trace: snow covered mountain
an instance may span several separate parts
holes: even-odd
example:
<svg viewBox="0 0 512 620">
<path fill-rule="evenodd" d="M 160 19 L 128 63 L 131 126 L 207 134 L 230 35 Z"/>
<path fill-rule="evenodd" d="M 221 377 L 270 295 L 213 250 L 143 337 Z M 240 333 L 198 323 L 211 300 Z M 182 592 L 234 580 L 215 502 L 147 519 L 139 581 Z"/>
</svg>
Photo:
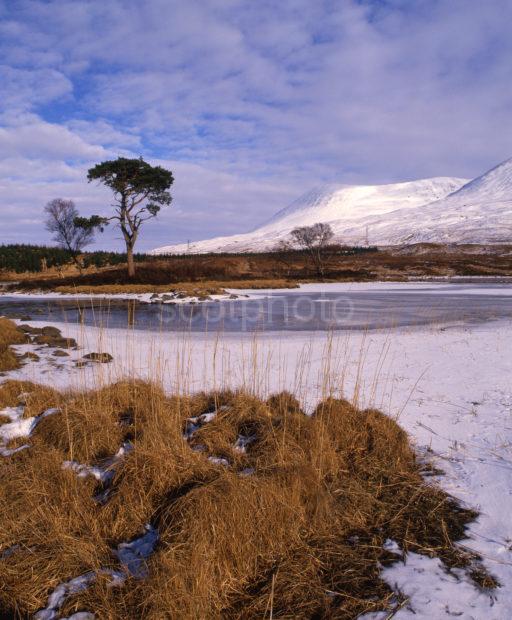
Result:
<svg viewBox="0 0 512 620">
<path fill-rule="evenodd" d="M 153 250 L 152 254 L 262 251 L 274 248 L 279 241 L 286 239 L 293 228 L 320 222 L 330 223 L 336 240 L 347 244 L 398 245 L 422 242 L 480 243 L 512 242 L 512 158 L 472 181 L 458 178 L 442 177 L 394 184 L 367 186 L 333 185 L 316 188 L 300 197 L 261 226 L 249 233 L 216 238 L 192 243 L 167 246 Z"/>
<path fill-rule="evenodd" d="M 459 189 L 444 198 L 412 210 L 402 209 L 395 210 L 379 221 L 369 217 L 368 225 L 373 232 L 373 243 L 380 245 L 398 245 L 422 242 L 451 243 L 476 243 L 487 244 L 512 242 L 512 159 L 509 159 L 482 175 L 469 182 Z M 347 227 L 346 232 L 349 236 L 356 233 L 356 229 Z"/>
</svg>

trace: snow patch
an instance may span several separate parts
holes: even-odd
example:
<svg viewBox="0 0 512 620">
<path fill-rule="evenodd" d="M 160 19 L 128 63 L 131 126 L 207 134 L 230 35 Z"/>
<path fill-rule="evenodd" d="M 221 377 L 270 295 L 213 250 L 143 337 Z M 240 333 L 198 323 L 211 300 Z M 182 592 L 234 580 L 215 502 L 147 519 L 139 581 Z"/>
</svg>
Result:
<svg viewBox="0 0 512 620">
<path fill-rule="evenodd" d="M 111 578 L 109 587 L 118 587 L 124 584 L 127 574 L 139 579 L 146 578 L 148 574 L 146 561 L 153 552 L 159 538 L 158 530 L 147 524 L 144 534 L 130 542 L 119 544 L 115 552 L 124 571 L 108 569 L 101 569 L 97 572 L 90 571 L 58 585 L 49 596 L 46 607 L 34 615 L 35 620 L 56 620 L 59 616 L 59 611 L 69 597 L 84 591 L 93 585 L 99 575 L 105 575 Z M 75 620 L 89 620 L 95 618 L 94 614 L 87 612 L 79 612 L 69 617 Z"/>
<path fill-rule="evenodd" d="M 146 561 L 152 554 L 159 539 L 158 531 L 150 525 L 146 525 L 145 533 L 140 537 L 130 542 L 119 544 L 117 550 L 116 554 L 121 564 L 126 568 L 130 575 L 138 579 L 145 579 L 148 575 L 148 571 Z"/>
<path fill-rule="evenodd" d="M 256 439 L 256 435 L 245 436 L 240 434 L 235 443 L 234 448 L 237 452 L 244 454 L 247 452 L 247 446 L 253 443 Z"/>
<path fill-rule="evenodd" d="M 93 476 L 97 480 L 105 484 L 111 482 L 114 476 L 116 467 L 123 458 L 133 449 L 133 445 L 129 442 L 125 442 L 123 445 L 114 456 L 104 461 L 102 466 L 93 466 L 79 463 L 75 461 L 64 461 L 62 467 L 65 469 L 70 469 L 76 473 L 81 478 L 85 478 L 89 476 Z"/>
<path fill-rule="evenodd" d="M 21 450 L 28 448 L 28 444 L 11 449 L 7 447 L 8 443 L 12 440 L 30 436 L 37 425 L 42 419 L 59 411 L 56 407 L 48 409 L 38 416 L 24 418 L 25 406 L 21 405 L 17 407 L 8 407 L 0 410 L 0 416 L 8 417 L 11 421 L 0 425 L 0 455 L 7 457 L 12 455 Z"/>
<path fill-rule="evenodd" d="M 58 612 L 69 597 L 84 591 L 92 585 L 96 579 L 96 573 L 90 571 L 61 584 L 56 587 L 50 595 L 48 599 L 46 608 L 37 612 L 34 616 L 35 620 L 54 620 L 58 618 Z"/>
<path fill-rule="evenodd" d="M 226 406 L 222 406 L 217 410 L 211 412 L 207 412 L 198 416 L 187 419 L 185 424 L 184 439 L 190 440 L 193 436 L 201 427 L 210 422 L 215 418 L 218 412 L 224 411 L 229 408 Z"/>
</svg>

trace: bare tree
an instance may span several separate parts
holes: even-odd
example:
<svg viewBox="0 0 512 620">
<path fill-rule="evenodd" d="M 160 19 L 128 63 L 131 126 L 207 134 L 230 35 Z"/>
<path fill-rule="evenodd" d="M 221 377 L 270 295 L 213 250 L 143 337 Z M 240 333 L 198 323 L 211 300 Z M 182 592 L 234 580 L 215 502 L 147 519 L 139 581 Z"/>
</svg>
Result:
<svg viewBox="0 0 512 620">
<path fill-rule="evenodd" d="M 94 228 L 84 228 L 78 225 L 79 215 L 78 211 L 73 201 L 57 198 L 47 203 L 44 210 L 46 216 L 45 225 L 47 230 L 53 234 L 53 240 L 61 247 L 69 251 L 73 260 L 78 267 L 81 268 L 78 256 L 84 247 L 88 245 L 94 241 Z"/>
<path fill-rule="evenodd" d="M 296 245 L 308 252 L 315 267 L 318 277 L 324 277 L 324 268 L 325 250 L 334 236 L 331 226 L 325 223 L 317 223 L 310 226 L 305 226 L 296 228 L 291 231 L 291 235 Z"/>
<path fill-rule="evenodd" d="M 271 251 L 276 260 L 281 267 L 284 275 L 289 276 L 293 268 L 296 249 L 293 244 L 292 240 L 286 239 L 280 239 Z"/>
</svg>

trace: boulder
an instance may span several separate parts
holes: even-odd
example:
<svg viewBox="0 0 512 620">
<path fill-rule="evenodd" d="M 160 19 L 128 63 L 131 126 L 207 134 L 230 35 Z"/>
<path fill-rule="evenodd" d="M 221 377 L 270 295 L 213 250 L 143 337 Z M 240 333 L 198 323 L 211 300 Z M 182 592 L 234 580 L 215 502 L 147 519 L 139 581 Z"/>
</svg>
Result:
<svg viewBox="0 0 512 620">
<path fill-rule="evenodd" d="M 49 336 L 54 338 L 58 338 L 61 337 L 61 330 L 55 327 L 50 326 L 46 326 L 41 329 L 41 333 L 45 336 Z"/>
<path fill-rule="evenodd" d="M 84 360 L 101 363 L 108 363 L 113 361 L 113 356 L 108 353 L 100 353 L 95 352 L 84 355 L 82 359 Z"/>
<path fill-rule="evenodd" d="M 33 327 L 27 324 L 22 324 L 17 328 L 27 334 L 34 335 L 40 334 L 42 333 L 42 329 L 41 328 Z"/>
<path fill-rule="evenodd" d="M 69 338 L 60 337 L 48 336 L 42 334 L 35 337 L 34 340 L 35 344 L 46 345 L 52 348 L 77 348 L 76 340 Z"/>
</svg>

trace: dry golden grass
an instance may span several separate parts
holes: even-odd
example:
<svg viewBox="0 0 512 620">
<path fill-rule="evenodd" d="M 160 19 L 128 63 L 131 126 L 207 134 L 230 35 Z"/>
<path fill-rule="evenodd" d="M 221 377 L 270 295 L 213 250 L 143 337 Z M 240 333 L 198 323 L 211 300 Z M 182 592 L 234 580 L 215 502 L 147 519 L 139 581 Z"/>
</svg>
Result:
<svg viewBox="0 0 512 620">
<path fill-rule="evenodd" d="M 25 408 L 23 417 L 31 417 L 36 416 L 43 411 L 52 407 L 56 407 L 62 399 L 61 395 L 55 390 L 50 387 L 38 385 L 28 381 L 16 381 L 8 380 L 1 384 L 0 393 L 0 410 L 6 407 L 15 407 L 22 404 Z"/>
<path fill-rule="evenodd" d="M 20 364 L 14 352 L 9 346 L 26 342 L 26 335 L 17 328 L 16 324 L 8 319 L 0 317 L 0 372 L 11 370 L 18 368 Z"/>
<path fill-rule="evenodd" d="M 24 334 L 19 330 L 14 322 L 8 319 L 0 317 L 0 346 L 5 346 L 14 344 L 18 344 L 22 343 L 26 341 Z"/>
<path fill-rule="evenodd" d="M 424 481 L 405 432 L 392 420 L 376 410 L 360 411 L 344 400 L 326 399 L 309 418 L 293 396 L 285 393 L 271 397 L 265 402 L 240 391 L 168 397 L 157 385 L 140 382 L 122 382 L 96 391 L 63 395 L 32 385 L 10 382 L 0 387 L 0 404 L 12 406 L 20 393 L 30 392 L 32 407 L 60 406 L 60 413 L 42 419 L 30 439 L 31 447 L 3 461 L 0 471 L 0 554 L 15 545 L 15 549 L 0 560 L 0 610 L 15 617 L 30 616 L 46 605 L 47 597 L 58 584 L 89 571 L 120 567 L 113 551 L 119 542 L 138 536 L 148 522 L 159 530 L 159 544 L 148 561 L 147 579 L 128 578 L 122 587 L 109 587 L 108 577 L 100 575 L 91 588 L 68 599 L 61 614 L 87 609 L 103 619 L 290 618 L 356 618 L 360 613 L 391 608 L 393 594 L 380 576 L 380 565 L 398 559 L 382 547 L 387 538 L 397 541 L 403 549 L 439 557 L 448 568 L 458 566 L 473 572 L 478 563 L 455 546 L 476 514 L 460 506 L 442 490 Z M 65 459 L 93 465 L 114 454 L 125 440 L 135 445 L 116 470 L 109 500 L 102 505 L 93 500 L 101 486 L 91 477 L 81 478 L 61 465 Z M 186 439 L 183 434 L 192 428 L 186 419 L 214 410 L 218 414 Z M 252 438 L 243 452 L 234 447 L 240 436 Z M 227 458 L 229 467 L 212 462 L 208 457 Z M 481 572 L 480 584 L 495 585 L 489 576 Z"/>
<path fill-rule="evenodd" d="M 183 282 L 165 285 L 137 284 L 116 284 L 94 285 L 60 286 L 55 287 L 55 291 L 64 294 L 133 294 L 183 292 L 190 296 L 204 295 L 225 294 L 228 288 L 249 288 L 253 289 L 274 288 L 296 288 L 298 284 L 281 279 L 269 279 L 259 280 L 248 280 L 219 281 Z"/>
</svg>

